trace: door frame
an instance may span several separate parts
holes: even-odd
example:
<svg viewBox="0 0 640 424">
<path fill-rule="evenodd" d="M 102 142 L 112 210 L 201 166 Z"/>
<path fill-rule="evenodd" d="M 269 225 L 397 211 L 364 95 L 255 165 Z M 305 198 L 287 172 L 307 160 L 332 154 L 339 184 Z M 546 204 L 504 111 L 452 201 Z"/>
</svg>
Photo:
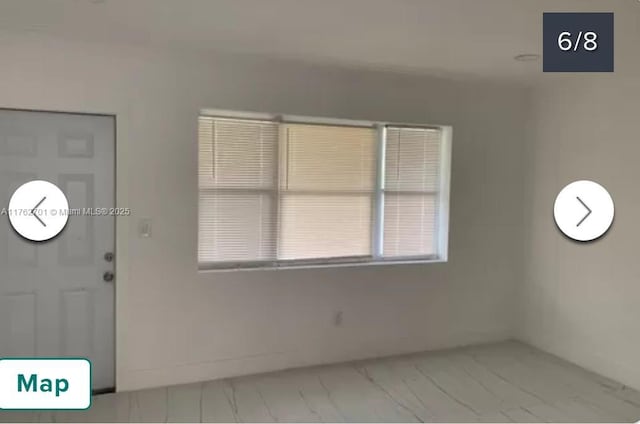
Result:
<svg viewBox="0 0 640 424">
<path fill-rule="evenodd" d="M 114 165 L 113 169 L 114 183 L 114 196 L 113 200 L 115 208 L 128 207 L 128 178 L 129 174 L 127 164 L 128 150 L 128 143 L 119 141 L 127 140 L 129 126 L 128 113 L 124 113 L 130 108 L 123 105 L 110 109 L 104 110 L 93 108 L 86 108 L 91 111 L 79 111 L 74 107 L 39 105 L 35 106 L 27 105 L 12 106 L 0 102 L 0 110 L 11 111 L 82 115 L 110 117 L 114 119 Z M 114 344 L 113 348 L 114 360 L 114 387 L 93 391 L 93 395 L 118 391 L 118 385 L 123 369 L 119 366 L 124 363 L 124 350 L 121 345 L 122 336 L 127 327 L 125 318 L 123 314 L 124 308 L 123 302 L 126 298 L 126 290 L 129 276 L 128 245 L 127 241 L 130 227 L 130 219 L 135 216 L 132 212 L 131 216 L 116 215 L 114 221 L 114 247 L 115 251 L 114 268 L 115 276 L 113 313 L 114 311 Z"/>
</svg>

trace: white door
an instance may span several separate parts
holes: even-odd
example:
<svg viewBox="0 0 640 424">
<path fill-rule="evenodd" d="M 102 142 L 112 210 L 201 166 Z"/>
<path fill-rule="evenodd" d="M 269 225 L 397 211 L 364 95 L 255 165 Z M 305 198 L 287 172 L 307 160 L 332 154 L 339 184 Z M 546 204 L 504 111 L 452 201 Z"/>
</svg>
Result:
<svg viewBox="0 0 640 424">
<path fill-rule="evenodd" d="M 86 357 L 93 362 L 93 390 L 115 387 L 114 296 L 114 279 L 106 282 L 114 271 L 113 263 L 115 223 L 113 216 L 70 216 L 66 228 L 55 238 L 45 242 L 33 242 L 25 240 L 13 230 L 7 216 L 0 216 L 0 357 Z M 107 116 L 4 110 L 0 110 L 0 208 L 7 208 L 12 193 L 22 184 L 32 180 L 45 180 L 57 185 L 66 195 L 71 209 L 96 208 L 111 208 L 115 206 L 114 177 L 115 117 Z"/>
</svg>

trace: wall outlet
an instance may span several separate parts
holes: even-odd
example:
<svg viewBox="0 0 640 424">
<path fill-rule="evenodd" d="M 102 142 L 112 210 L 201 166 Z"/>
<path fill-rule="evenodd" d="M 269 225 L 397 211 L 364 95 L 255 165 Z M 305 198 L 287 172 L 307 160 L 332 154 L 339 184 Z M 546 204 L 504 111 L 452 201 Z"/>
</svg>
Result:
<svg viewBox="0 0 640 424">
<path fill-rule="evenodd" d="M 333 323 L 335 327 L 341 327 L 343 323 L 343 312 L 341 311 L 336 311 L 334 314 L 333 319 Z"/>
</svg>

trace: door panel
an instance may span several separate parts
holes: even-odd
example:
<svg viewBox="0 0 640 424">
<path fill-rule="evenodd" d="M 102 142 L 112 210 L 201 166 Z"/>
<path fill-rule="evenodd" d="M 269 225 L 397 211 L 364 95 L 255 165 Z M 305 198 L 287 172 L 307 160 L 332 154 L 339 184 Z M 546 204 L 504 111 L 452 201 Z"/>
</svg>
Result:
<svg viewBox="0 0 640 424">
<path fill-rule="evenodd" d="M 22 293 L 8 294 L 0 297 L 0 334 L 3 335 L 3 345 L 6 341 L 6 352 L 4 356 L 34 355 L 36 353 L 35 348 L 35 316 L 36 295 L 33 293 L 26 293 Z M 5 333 L 8 339 L 4 340 Z"/>
<path fill-rule="evenodd" d="M 81 214 L 71 216 L 63 232 L 52 240 L 40 243 L 25 240 L 13 230 L 7 216 L 0 216 L 0 356 L 74 356 L 87 357 L 92 361 L 94 390 L 115 387 L 114 308 L 114 281 L 106 282 L 101 278 L 104 272 L 114 272 L 114 264 L 104 260 L 105 253 L 114 251 L 115 220 L 113 216 L 92 216 Z M 7 207 L 12 194 L 20 185 L 35 179 L 47 180 L 57 185 L 67 195 L 70 209 L 110 208 L 115 206 L 114 176 L 115 118 L 108 116 L 0 110 L 0 208 Z"/>
</svg>

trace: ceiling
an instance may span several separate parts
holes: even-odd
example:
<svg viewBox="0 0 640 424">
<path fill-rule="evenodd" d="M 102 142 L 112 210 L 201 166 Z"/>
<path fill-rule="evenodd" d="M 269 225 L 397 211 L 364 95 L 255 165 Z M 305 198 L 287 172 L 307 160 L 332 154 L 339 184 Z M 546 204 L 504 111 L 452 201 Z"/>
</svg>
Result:
<svg viewBox="0 0 640 424">
<path fill-rule="evenodd" d="M 1 0 L 0 5 L 0 30 L 40 32 L 48 35 L 92 41 L 144 44 L 163 47 L 258 55 L 351 67 L 381 69 L 405 72 L 486 78 L 523 80 L 541 77 L 542 62 L 517 62 L 512 57 L 524 53 L 542 54 L 542 13 L 546 11 L 615 11 L 616 41 L 616 73 L 640 75 L 640 1 L 636 0 L 18 0 Z"/>
</svg>

